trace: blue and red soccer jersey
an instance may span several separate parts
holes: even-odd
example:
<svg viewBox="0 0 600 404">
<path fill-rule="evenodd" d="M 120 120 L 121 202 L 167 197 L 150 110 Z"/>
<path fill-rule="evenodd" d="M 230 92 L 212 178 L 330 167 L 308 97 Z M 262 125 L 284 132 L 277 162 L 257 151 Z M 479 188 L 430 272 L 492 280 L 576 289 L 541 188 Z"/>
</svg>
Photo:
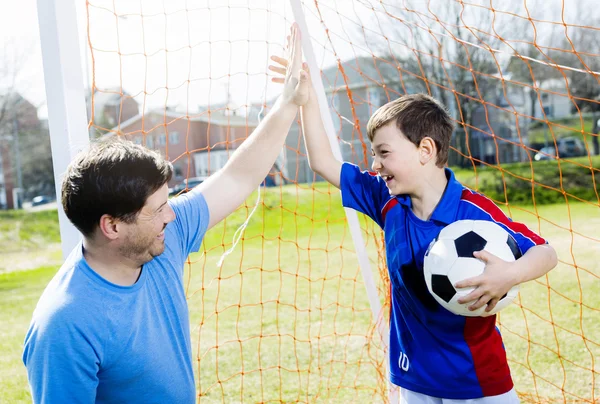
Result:
<svg viewBox="0 0 600 404">
<path fill-rule="evenodd" d="M 523 254 L 534 245 L 545 244 L 545 240 L 522 224 L 512 221 L 489 199 L 465 187 L 456 180 L 451 170 L 447 168 L 448 185 L 430 220 L 424 221 L 416 217 L 411 210 L 411 199 L 406 195 L 392 196 L 382 178 L 348 163 L 344 163 L 341 172 L 341 188 L 343 205 L 368 215 L 384 230 L 388 271 L 391 280 L 392 298 L 390 326 L 390 376 L 391 382 L 406 389 L 432 396 L 451 399 L 470 399 L 502 394 L 512 389 L 513 385 L 501 336 L 495 325 L 496 316 L 482 317 L 464 317 L 453 314 L 438 304 L 428 291 L 423 274 L 424 255 L 430 243 L 446 225 L 459 220 L 487 220 L 497 222 L 515 238 Z"/>
</svg>

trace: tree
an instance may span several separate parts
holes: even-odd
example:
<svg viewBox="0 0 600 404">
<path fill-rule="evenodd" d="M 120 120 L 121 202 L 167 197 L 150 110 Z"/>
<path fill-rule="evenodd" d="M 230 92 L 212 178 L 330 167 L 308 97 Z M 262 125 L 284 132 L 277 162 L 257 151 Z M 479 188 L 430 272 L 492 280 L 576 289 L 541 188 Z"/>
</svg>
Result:
<svg viewBox="0 0 600 404">
<path fill-rule="evenodd" d="M 403 17 L 401 19 L 386 11 L 389 19 L 379 23 L 389 41 L 382 41 L 379 34 L 370 34 L 371 46 L 381 53 L 383 58 L 395 59 L 407 74 L 403 80 L 415 86 L 421 91 L 430 92 L 446 105 L 455 104 L 458 114 L 457 118 L 468 126 L 472 124 L 473 111 L 486 99 L 493 96 L 501 83 L 499 76 L 504 73 L 508 58 L 506 54 L 496 53 L 498 49 L 507 48 L 504 38 L 516 37 L 527 29 L 526 22 L 518 19 L 511 19 L 510 23 L 498 21 L 507 16 L 495 14 L 487 7 L 450 1 L 430 1 L 426 10 L 422 10 L 417 7 L 408 9 L 409 13 L 395 13 Z"/>
<path fill-rule="evenodd" d="M 381 6 L 382 12 L 376 13 L 377 26 L 380 32 L 370 29 L 362 29 L 361 34 L 365 36 L 368 47 L 378 53 L 378 57 L 392 61 L 399 66 L 400 78 L 397 74 L 387 77 L 388 81 L 402 81 L 411 93 L 417 91 L 428 93 L 437 98 L 451 110 L 459 123 L 453 146 L 468 155 L 467 147 L 476 147 L 471 152 L 478 159 L 493 162 L 495 157 L 489 159 L 489 142 L 496 139 L 484 135 L 490 131 L 508 137 L 514 136 L 516 125 L 527 128 L 526 119 L 517 120 L 511 110 L 512 106 L 507 88 L 515 85 L 503 80 L 512 52 L 509 44 L 514 40 L 522 38 L 528 30 L 527 21 L 516 17 L 509 13 L 496 13 L 490 7 L 490 3 L 476 0 L 469 2 L 434 0 L 409 4 L 409 0 L 403 0 L 401 11 L 397 7 Z M 518 12 L 518 4 L 510 12 Z M 523 86 L 518 86 L 515 90 L 524 91 Z M 524 111 L 517 109 L 518 114 L 523 115 Z M 467 163 L 459 160 L 452 164 Z"/>
</svg>

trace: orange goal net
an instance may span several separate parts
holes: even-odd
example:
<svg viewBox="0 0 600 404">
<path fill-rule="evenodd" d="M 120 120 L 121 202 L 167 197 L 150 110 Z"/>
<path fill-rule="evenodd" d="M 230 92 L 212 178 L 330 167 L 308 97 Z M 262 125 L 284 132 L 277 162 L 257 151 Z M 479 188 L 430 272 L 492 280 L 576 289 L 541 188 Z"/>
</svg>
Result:
<svg viewBox="0 0 600 404">
<path fill-rule="evenodd" d="M 503 336 L 515 385 L 522 402 L 597 402 L 600 398 L 600 268 L 597 257 L 600 250 L 600 201 L 596 176 L 600 166 L 600 9 L 595 1 L 487 0 L 298 0 L 308 27 L 302 38 L 311 42 L 342 158 L 366 169 L 372 164 L 366 129 L 368 118 L 379 106 L 406 93 L 426 92 L 444 102 L 457 122 L 448 163 L 462 183 L 492 198 L 509 216 L 528 225 L 550 241 L 559 254 L 559 266 L 548 275 L 523 285 L 517 301 L 498 315 L 498 326 Z M 389 285 L 381 230 L 361 215 L 358 230 L 350 227 L 337 190 L 310 171 L 298 122 L 289 132 L 284 149 L 260 188 L 235 213 L 207 233 L 200 252 L 190 255 L 185 280 L 189 306 L 199 402 L 387 402 L 391 397 L 387 379 L 386 341 L 379 330 L 389 317 Z M 163 153 L 173 164 L 172 196 L 185 191 L 219 169 L 270 109 L 281 88 L 269 80 L 269 55 L 282 55 L 286 36 L 294 17 L 290 2 L 277 0 L 151 0 L 147 1 L 87 0 L 86 54 L 89 131 L 91 139 L 115 133 Z M 365 276 L 372 276 L 382 312 L 374 313 Z M 369 268 L 359 264 L 358 249 L 366 254 Z"/>
</svg>

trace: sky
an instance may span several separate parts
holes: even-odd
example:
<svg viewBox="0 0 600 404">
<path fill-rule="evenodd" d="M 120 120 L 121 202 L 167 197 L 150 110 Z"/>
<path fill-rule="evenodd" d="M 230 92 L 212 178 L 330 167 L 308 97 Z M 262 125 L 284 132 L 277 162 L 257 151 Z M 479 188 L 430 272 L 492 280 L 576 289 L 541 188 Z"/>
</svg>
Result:
<svg viewBox="0 0 600 404">
<path fill-rule="evenodd" d="M 0 85 L 5 86 L 1 79 L 14 71 L 14 60 L 22 61 L 17 64 L 22 67 L 18 68 L 19 72 L 17 84 L 20 92 L 35 105 L 43 108 L 45 104 L 45 93 L 38 24 L 36 0 L 22 0 L 18 2 L 8 1 L 2 2 L 0 16 L 0 36 L 3 46 L 0 52 L 0 62 L 4 65 L 8 62 L 11 66 L 0 66 L 1 77 L 0 78 Z"/>
<path fill-rule="evenodd" d="M 78 27 L 80 31 L 81 63 L 87 89 L 93 82 L 98 90 L 123 91 L 133 96 L 145 110 L 170 106 L 194 112 L 201 106 L 223 103 L 228 97 L 233 104 L 244 105 L 272 98 L 279 93 L 280 87 L 267 79 L 268 55 L 282 55 L 286 36 L 293 19 L 288 0 L 90 0 L 86 11 L 84 0 L 78 0 Z M 305 3 L 305 13 L 319 69 L 335 65 L 336 59 L 345 60 L 358 56 L 374 54 L 389 46 L 385 38 L 393 27 L 403 26 L 406 37 L 396 39 L 410 43 L 410 30 L 429 25 L 438 36 L 445 33 L 435 22 L 436 16 L 443 19 L 447 0 L 320 0 L 318 12 L 312 0 Z M 18 66 L 18 90 L 39 109 L 40 118 L 46 117 L 44 78 L 39 36 L 36 0 L 3 1 L 0 16 L 0 37 L 4 39 L 3 58 L 10 66 Z M 546 0 L 543 7 L 535 6 L 535 0 L 470 0 L 473 16 L 465 15 L 466 21 L 474 26 L 478 23 L 477 13 L 492 7 L 507 13 L 497 13 L 497 25 L 510 24 L 509 12 L 525 13 L 523 5 L 528 5 L 531 17 L 559 21 L 564 17 L 567 23 L 577 23 L 582 13 L 596 12 L 598 8 L 592 6 L 595 0 L 579 0 L 576 6 L 566 2 L 563 15 L 563 0 Z M 540 22 L 536 24 L 538 35 L 551 25 Z M 92 48 L 91 52 L 87 42 L 88 16 L 89 12 L 89 38 Z M 530 27 L 526 35 L 532 37 L 533 31 Z M 13 63 L 16 54 L 21 63 Z M 456 16 L 447 16 L 453 23 Z"/>
<path fill-rule="evenodd" d="M 224 102 L 229 97 L 233 104 L 242 105 L 272 98 L 279 93 L 280 86 L 270 83 L 266 74 L 270 54 L 283 56 L 286 37 L 293 19 L 289 2 L 279 0 L 225 1 L 135 0 L 92 0 L 87 10 L 83 1 L 77 1 L 78 27 L 80 33 L 81 63 L 87 89 L 92 83 L 100 90 L 127 92 L 148 109 L 169 105 L 193 111 L 199 106 Z M 36 0 L 22 0 L 18 2 L 4 2 L 0 16 L 0 37 L 4 38 L 6 56 L 2 59 L 11 61 L 14 54 L 25 61 L 18 70 L 18 90 L 35 105 L 40 106 L 39 115 L 44 118 L 47 114 Z M 314 14 L 307 14 L 308 25 L 316 31 L 310 34 L 325 44 L 324 30 Z M 332 65 L 335 61 L 331 50 L 326 52 L 315 43 L 315 52 L 321 65 Z M 346 59 L 351 58 L 355 50 L 349 48 L 338 52 L 338 56 Z M 339 30 L 339 21 L 331 20 L 328 27 Z M 87 33 L 88 23 L 86 10 L 89 14 L 89 34 L 92 50 L 89 49 Z"/>
</svg>

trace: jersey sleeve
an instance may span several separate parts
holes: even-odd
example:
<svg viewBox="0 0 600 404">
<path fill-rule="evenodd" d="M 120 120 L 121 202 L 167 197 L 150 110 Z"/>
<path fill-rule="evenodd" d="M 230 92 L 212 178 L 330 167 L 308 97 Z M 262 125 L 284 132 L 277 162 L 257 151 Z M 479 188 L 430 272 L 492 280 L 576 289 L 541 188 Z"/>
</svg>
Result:
<svg viewBox="0 0 600 404">
<path fill-rule="evenodd" d="M 169 201 L 176 215 L 173 225 L 182 250 L 184 259 L 191 253 L 199 250 L 203 238 L 207 230 L 209 221 L 209 212 L 207 204 L 203 195 L 196 188 L 185 194 L 175 197 Z"/>
<path fill-rule="evenodd" d="M 373 173 L 366 171 L 361 171 L 358 166 L 347 162 L 342 165 L 340 180 L 340 187 L 342 195 L 342 203 L 344 207 L 351 208 L 365 214 L 375 221 L 379 226 L 383 228 L 382 209 L 386 202 L 391 199 L 389 190 L 381 177 Z"/>
<path fill-rule="evenodd" d="M 472 219 L 491 220 L 503 227 L 516 241 L 520 249 L 522 254 L 525 254 L 531 247 L 548 243 L 548 241 L 530 229 L 523 223 L 517 222 L 506 216 L 502 210 L 492 201 L 486 197 L 468 189 L 463 190 L 462 200 L 465 200 L 475 207 L 472 215 Z"/>
</svg>

